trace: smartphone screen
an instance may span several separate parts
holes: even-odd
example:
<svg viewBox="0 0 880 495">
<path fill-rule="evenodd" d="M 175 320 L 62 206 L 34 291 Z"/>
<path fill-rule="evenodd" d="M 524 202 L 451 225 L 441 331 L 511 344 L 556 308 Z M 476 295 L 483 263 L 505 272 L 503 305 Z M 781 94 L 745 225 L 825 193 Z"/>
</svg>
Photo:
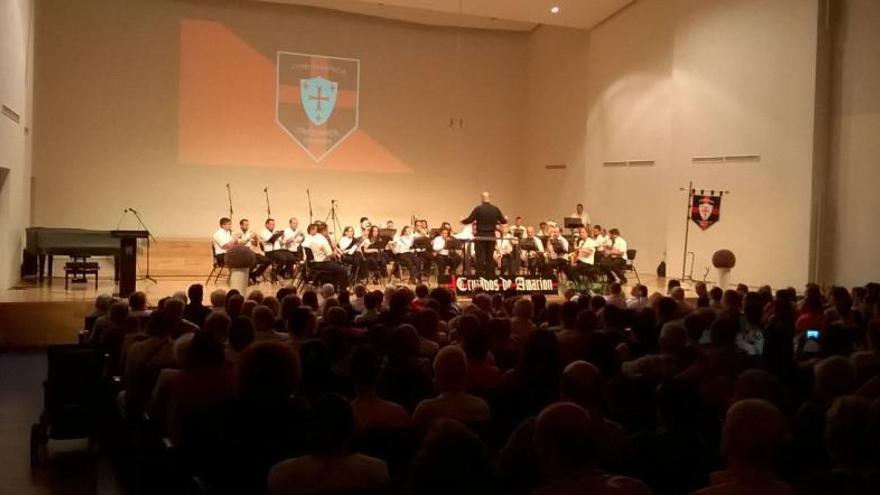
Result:
<svg viewBox="0 0 880 495">
<path fill-rule="evenodd" d="M 806 330 L 806 338 L 809 339 L 814 339 L 814 340 L 819 338 L 819 330 L 817 329 Z"/>
</svg>

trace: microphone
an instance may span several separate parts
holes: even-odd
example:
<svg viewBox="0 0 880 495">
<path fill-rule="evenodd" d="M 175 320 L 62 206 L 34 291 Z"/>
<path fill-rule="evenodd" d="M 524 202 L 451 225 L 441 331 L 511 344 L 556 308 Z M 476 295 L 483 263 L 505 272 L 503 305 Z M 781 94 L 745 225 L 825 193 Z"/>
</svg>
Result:
<svg viewBox="0 0 880 495">
<path fill-rule="evenodd" d="M 122 211 L 125 213 L 129 212 L 129 210 L 130 209 L 126 208 Z"/>
</svg>

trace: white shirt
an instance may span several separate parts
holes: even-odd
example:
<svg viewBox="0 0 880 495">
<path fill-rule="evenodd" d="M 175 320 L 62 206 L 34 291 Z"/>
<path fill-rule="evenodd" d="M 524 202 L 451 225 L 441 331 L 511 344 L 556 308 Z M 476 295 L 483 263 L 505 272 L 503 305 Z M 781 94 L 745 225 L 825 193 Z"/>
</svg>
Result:
<svg viewBox="0 0 880 495">
<path fill-rule="evenodd" d="M 610 245 L 611 249 L 617 250 L 621 253 L 620 257 L 624 260 L 628 259 L 626 254 L 627 248 L 627 243 L 622 237 L 618 236 Z"/>
<path fill-rule="evenodd" d="M 328 260 L 333 253 L 332 247 L 327 239 L 322 235 L 319 234 L 312 237 L 309 247 L 312 251 L 315 262 L 323 262 Z"/>
<path fill-rule="evenodd" d="M 299 230 L 295 231 L 289 226 L 284 229 L 284 234 L 282 239 L 285 244 L 292 239 L 294 241 L 285 247 L 290 251 L 294 252 L 298 251 L 300 245 L 303 241 L 304 238 L 302 233 Z"/>
<path fill-rule="evenodd" d="M 268 242 L 274 234 L 274 232 L 268 229 L 263 229 L 260 235 L 263 245 L 263 251 L 268 252 L 282 249 L 282 242 L 280 237 L 272 243 Z"/>
<path fill-rule="evenodd" d="M 611 244 L 609 238 L 601 234 L 597 234 L 593 239 L 598 251 L 603 251 L 607 247 L 611 247 Z"/>
<path fill-rule="evenodd" d="M 534 243 L 536 248 L 534 251 L 541 253 L 545 252 L 542 240 L 538 237 L 537 236 L 533 236 L 531 237 L 523 237 L 523 240 L 528 239 L 532 240 Z"/>
<path fill-rule="evenodd" d="M 356 226 L 354 230 L 354 238 L 360 238 L 364 237 L 364 235 L 368 233 L 370 227 L 364 228 L 360 226 Z"/>
<path fill-rule="evenodd" d="M 304 234 L 303 235 L 303 239 L 301 242 L 301 246 L 305 248 L 310 248 L 310 246 L 314 236 L 310 234 L 306 233 Z"/>
<path fill-rule="evenodd" d="M 579 218 L 585 227 L 586 226 L 590 224 L 590 218 L 589 214 L 585 211 L 581 214 L 579 214 L 575 212 L 570 214 L 569 217 L 572 218 Z"/>
<path fill-rule="evenodd" d="M 398 236 L 395 240 L 395 252 L 399 254 L 408 253 L 412 251 L 412 247 L 414 240 L 414 236 L 411 234 L 403 236 Z"/>
<path fill-rule="evenodd" d="M 344 254 L 349 255 L 354 254 L 358 247 L 358 244 L 354 242 L 353 238 L 344 236 L 338 240 L 338 244 L 340 249 Z"/>
<path fill-rule="evenodd" d="M 446 244 L 446 240 L 441 236 L 436 236 L 432 242 L 432 247 L 435 252 L 439 255 L 448 255 L 449 253 L 448 249 L 445 248 Z"/>
<path fill-rule="evenodd" d="M 592 265 L 594 264 L 595 257 L 596 245 L 594 239 L 589 238 L 579 240 L 577 260 L 583 263 L 586 263 Z M 590 249 L 590 253 L 591 254 L 587 255 L 580 250 L 583 249 Z"/>
<path fill-rule="evenodd" d="M 233 240 L 232 232 L 219 228 L 213 235 L 214 254 L 222 254 L 226 253 L 226 249 L 222 246 L 224 246 Z"/>
<path fill-rule="evenodd" d="M 569 249 L 569 245 L 568 240 L 564 237 L 560 236 L 557 238 L 560 243 L 562 247 L 562 252 L 555 251 L 550 254 L 551 259 L 555 259 L 564 258 L 567 254 Z M 552 238 L 548 240 L 548 244 L 552 242 Z M 548 250 L 549 253 L 549 247 Z"/>
<path fill-rule="evenodd" d="M 504 239 L 497 239 L 495 248 L 502 256 L 505 255 L 513 253 L 513 245 L 510 240 Z"/>
<path fill-rule="evenodd" d="M 257 235 L 252 231 L 245 232 L 240 232 L 240 242 L 245 244 L 248 248 L 255 252 L 259 252 L 258 247 L 252 244 L 252 239 Z"/>
</svg>

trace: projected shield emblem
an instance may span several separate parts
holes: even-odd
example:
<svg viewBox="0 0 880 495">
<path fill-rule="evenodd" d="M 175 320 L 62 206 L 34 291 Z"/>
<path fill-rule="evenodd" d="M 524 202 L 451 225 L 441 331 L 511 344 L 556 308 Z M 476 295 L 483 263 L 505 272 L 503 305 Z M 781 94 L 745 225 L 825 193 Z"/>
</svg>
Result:
<svg viewBox="0 0 880 495">
<path fill-rule="evenodd" d="M 358 128 L 359 78 L 359 60 L 355 59 L 279 51 L 277 55 L 277 83 L 276 120 L 281 129 L 291 137 L 316 162 L 320 162 Z"/>
<path fill-rule="evenodd" d="M 300 80 L 300 93 L 302 105 L 306 115 L 313 124 L 320 126 L 326 123 L 332 113 L 336 100 L 337 83 L 320 77 L 318 77 Z"/>
</svg>

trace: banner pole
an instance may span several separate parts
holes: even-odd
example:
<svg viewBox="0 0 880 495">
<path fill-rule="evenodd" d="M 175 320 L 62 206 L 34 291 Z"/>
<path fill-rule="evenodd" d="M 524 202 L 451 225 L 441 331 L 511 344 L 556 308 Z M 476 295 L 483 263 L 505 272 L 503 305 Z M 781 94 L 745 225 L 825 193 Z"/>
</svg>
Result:
<svg viewBox="0 0 880 495">
<path fill-rule="evenodd" d="M 693 182 L 689 180 L 687 203 L 686 226 L 684 243 L 683 254 L 682 271 L 681 280 L 684 281 L 685 277 L 687 250 L 689 235 L 689 227 L 691 220 L 691 206 L 693 194 Z"/>
</svg>

